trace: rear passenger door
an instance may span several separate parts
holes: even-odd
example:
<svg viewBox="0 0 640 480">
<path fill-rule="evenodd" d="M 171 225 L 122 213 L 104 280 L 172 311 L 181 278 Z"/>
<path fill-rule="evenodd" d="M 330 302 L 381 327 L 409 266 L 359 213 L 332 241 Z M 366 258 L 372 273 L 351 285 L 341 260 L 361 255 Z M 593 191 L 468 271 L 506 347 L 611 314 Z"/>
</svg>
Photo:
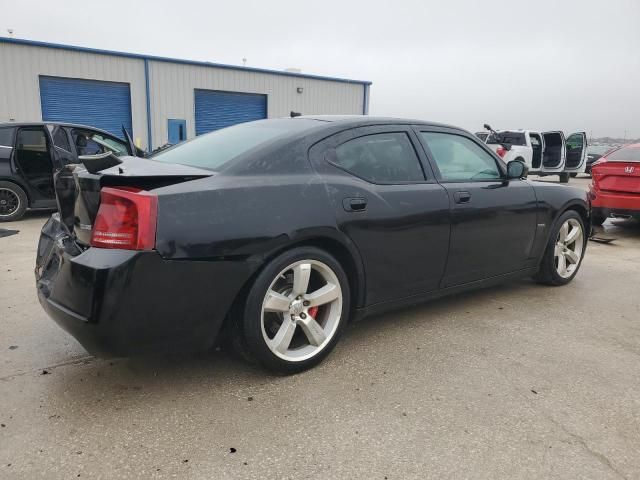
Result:
<svg viewBox="0 0 640 480">
<path fill-rule="evenodd" d="M 32 206 L 37 205 L 41 202 L 50 203 L 55 197 L 53 186 L 53 174 L 54 168 L 51 153 L 50 141 L 44 126 L 31 126 L 27 127 L 20 127 L 17 132 L 16 141 L 13 155 L 16 172 L 22 179 L 28 187 L 28 192 Z"/>
<path fill-rule="evenodd" d="M 420 129 L 418 133 L 440 182 L 448 193 L 451 212 L 451 237 L 448 261 L 442 285 L 443 288 L 464 284 L 523 269 L 533 265 L 536 259 L 531 256 L 537 221 L 537 202 L 533 187 L 523 179 L 507 179 L 504 166 L 478 140 L 459 131 L 433 127 Z"/>
<path fill-rule="evenodd" d="M 566 153 L 565 148 L 565 138 L 563 132 L 559 131 L 542 132 L 543 142 L 542 167 L 540 171 L 547 173 L 561 173 L 565 168 Z"/>
<path fill-rule="evenodd" d="M 327 192 L 334 207 L 338 227 L 355 245 L 364 261 L 366 289 L 365 303 L 369 305 L 403 298 L 438 289 L 445 267 L 449 242 L 449 203 L 446 190 L 437 183 L 422 150 L 417 147 L 417 138 L 410 127 L 399 125 L 382 125 L 351 129 L 337 134 L 313 146 L 310 151 L 310 159 L 327 184 Z"/>
</svg>

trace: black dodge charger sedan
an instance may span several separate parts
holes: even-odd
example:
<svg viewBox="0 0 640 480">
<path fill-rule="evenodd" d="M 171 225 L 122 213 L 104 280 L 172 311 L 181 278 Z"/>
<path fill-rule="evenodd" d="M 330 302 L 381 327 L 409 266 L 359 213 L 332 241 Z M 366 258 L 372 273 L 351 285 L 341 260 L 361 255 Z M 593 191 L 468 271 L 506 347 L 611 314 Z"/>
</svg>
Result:
<svg viewBox="0 0 640 480">
<path fill-rule="evenodd" d="M 59 208 L 43 228 L 38 248 L 36 278 L 40 302 L 49 315 L 91 352 L 100 355 L 128 355 L 161 349 L 206 349 L 217 340 L 230 344 L 268 369 L 294 373 L 317 364 L 333 349 L 349 319 L 479 287 L 485 287 L 530 276 L 547 285 L 563 285 L 575 278 L 584 254 L 590 223 L 587 192 L 564 185 L 528 181 L 522 162 L 504 163 L 475 136 L 460 129 L 439 124 L 385 118 L 320 116 L 256 121 L 219 130 L 163 151 L 150 159 L 104 155 L 82 157 L 83 165 L 67 167 L 57 175 L 55 186 Z"/>
</svg>

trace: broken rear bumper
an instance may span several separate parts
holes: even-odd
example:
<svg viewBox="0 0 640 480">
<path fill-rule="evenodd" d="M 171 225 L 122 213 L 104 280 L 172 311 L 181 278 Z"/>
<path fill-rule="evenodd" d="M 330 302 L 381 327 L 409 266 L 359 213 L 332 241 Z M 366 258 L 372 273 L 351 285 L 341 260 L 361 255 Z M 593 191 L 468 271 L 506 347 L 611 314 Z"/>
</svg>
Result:
<svg viewBox="0 0 640 480">
<path fill-rule="evenodd" d="M 62 228 L 55 214 L 43 228 L 38 249 L 36 280 L 39 301 L 49 316 L 74 337 L 91 353 L 100 356 L 125 356 L 149 352 L 204 349 L 212 346 L 225 317 L 238 293 L 250 275 L 249 264 L 241 261 L 175 261 L 163 259 L 157 251 L 134 251 L 95 248 L 79 249 Z"/>
</svg>

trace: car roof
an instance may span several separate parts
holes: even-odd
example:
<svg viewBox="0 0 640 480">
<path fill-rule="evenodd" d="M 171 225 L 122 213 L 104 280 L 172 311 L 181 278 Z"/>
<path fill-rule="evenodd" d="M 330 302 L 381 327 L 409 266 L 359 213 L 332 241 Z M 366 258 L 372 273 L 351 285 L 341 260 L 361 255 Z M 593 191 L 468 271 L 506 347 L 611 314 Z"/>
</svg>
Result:
<svg viewBox="0 0 640 480">
<path fill-rule="evenodd" d="M 421 125 L 450 128 L 463 131 L 465 130 L 451 125 L 414 119 L 408 119 L 389 117 L 362 115 L 302 115 L 293 118 L 298 119 L 306 119 L 347 125 L 352 126 L 363 125 L 391 124 L 416 125 Z"/>
<path fill-rule="evenodd" d="M 68 127 L 77 128 L 88 129 L 107 134 L 110 136 L 114 136 L 113 134 L 99 128 L 87 125 L 64 122 L 48 121 L 41 121 L 37 122 L 36 121 L 32 122 L 0 122 L 0 128 L 5 127 L 20 127 L 39 126 L 52 125 Z"/>
</svg>

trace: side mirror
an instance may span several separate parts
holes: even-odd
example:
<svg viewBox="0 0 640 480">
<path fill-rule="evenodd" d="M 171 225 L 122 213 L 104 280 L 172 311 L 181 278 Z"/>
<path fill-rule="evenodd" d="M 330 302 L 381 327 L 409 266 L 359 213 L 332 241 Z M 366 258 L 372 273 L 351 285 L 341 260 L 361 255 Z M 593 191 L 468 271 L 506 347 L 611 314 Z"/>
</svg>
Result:
<svg viewBox="0 0 640 480">
<path fill-rule="evenodd" d="M 522 161 L 518 160 L 512 160 L 507 165 L 507 179 L 522 179 L 527 177 L 529 169 Z"/>
</svg>

